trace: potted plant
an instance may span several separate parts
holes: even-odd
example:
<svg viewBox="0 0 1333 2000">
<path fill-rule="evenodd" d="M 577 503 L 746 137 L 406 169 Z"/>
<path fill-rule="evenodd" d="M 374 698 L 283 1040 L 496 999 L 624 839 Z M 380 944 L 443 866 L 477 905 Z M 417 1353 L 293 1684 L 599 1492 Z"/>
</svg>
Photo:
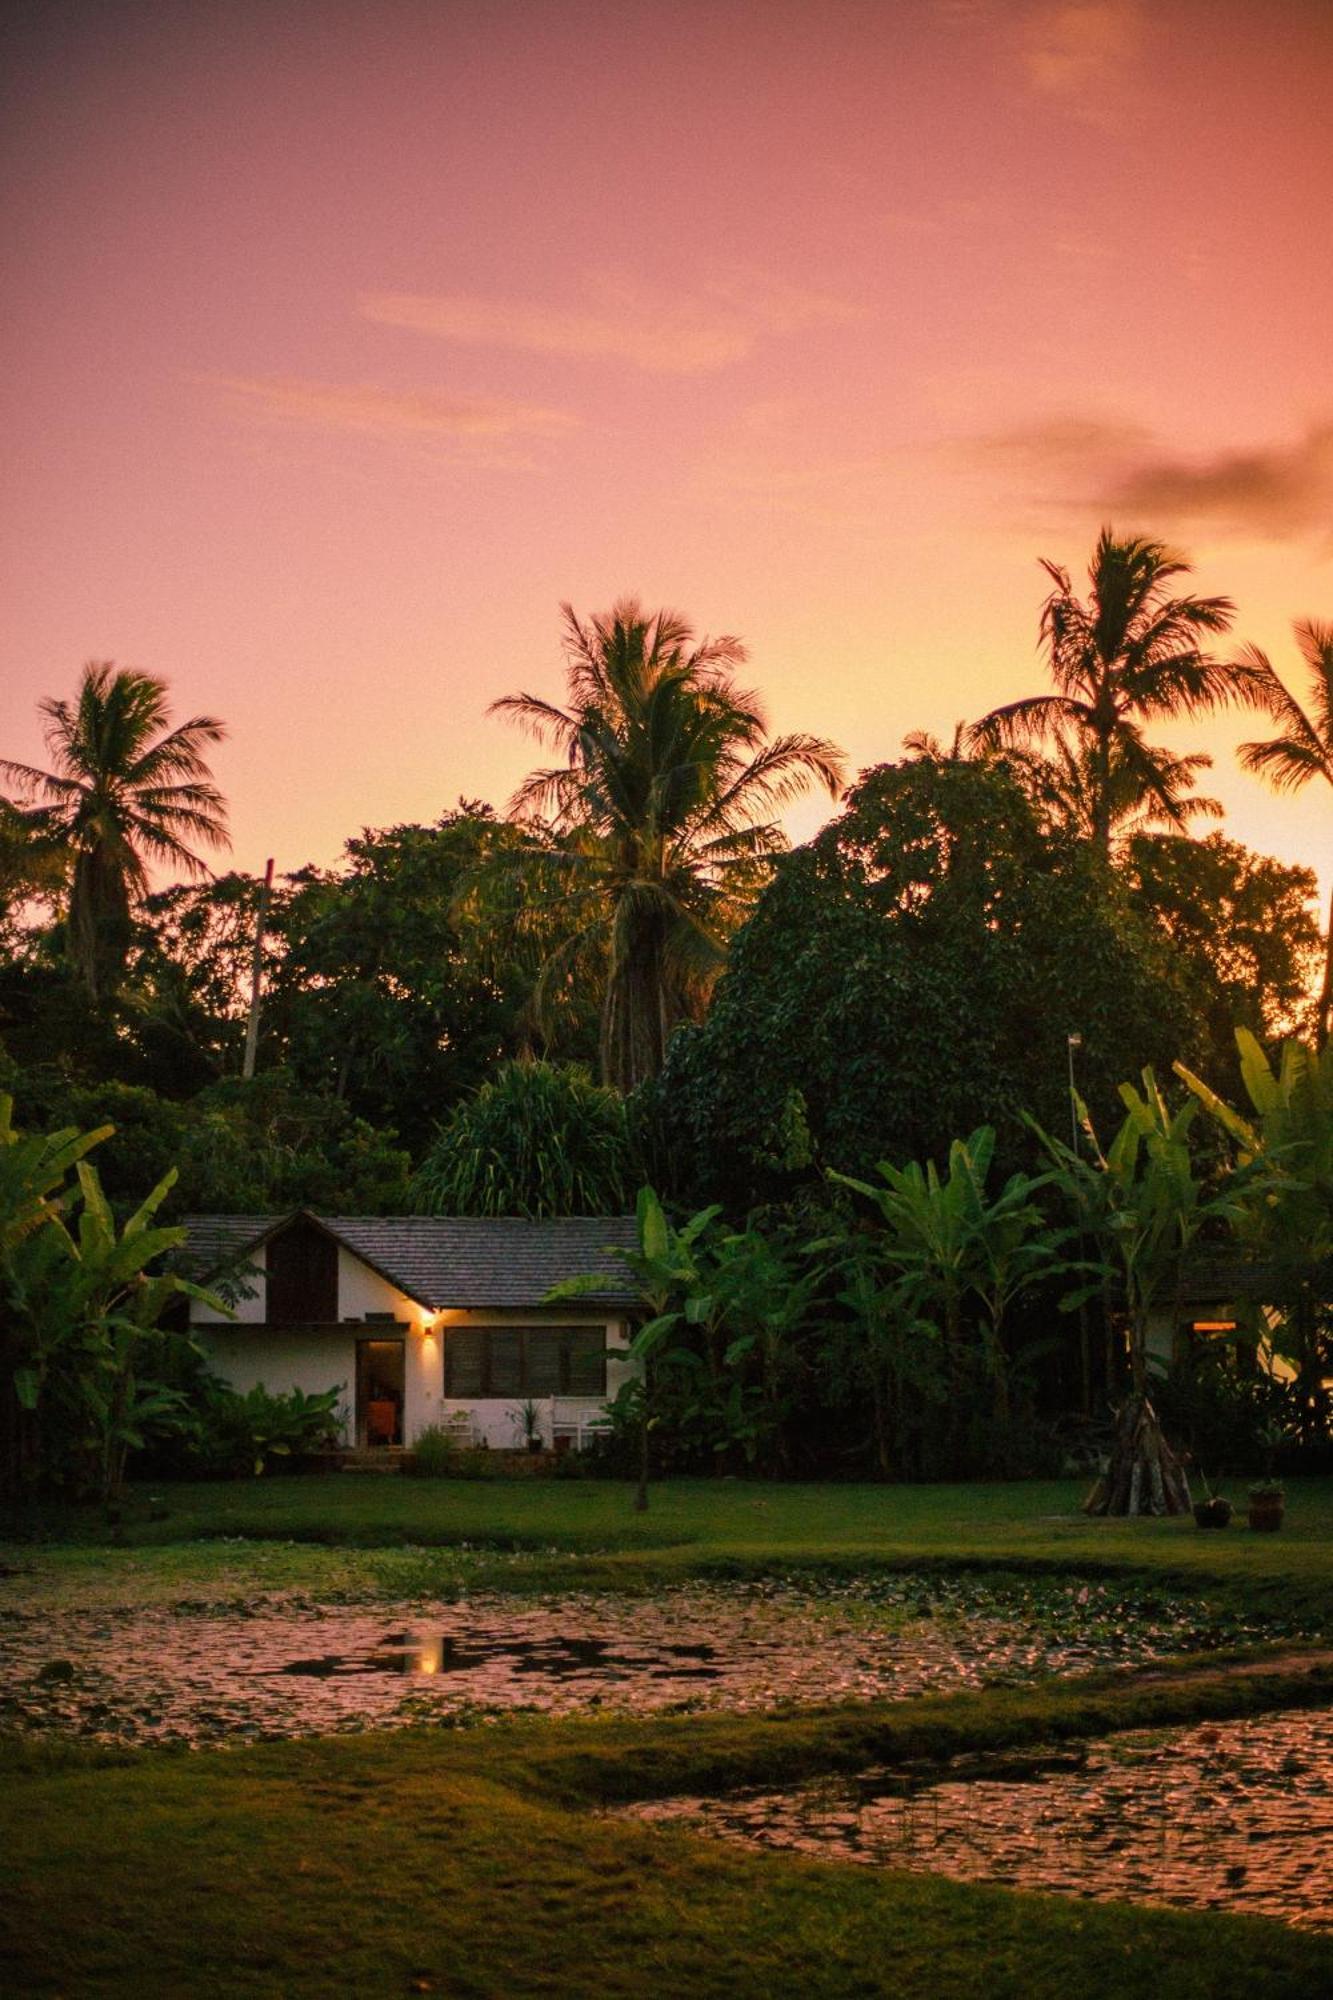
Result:
<svg viewBox="0 0 1333 2000">
<path fill-rule="evenodd" d="M 1282 1423 L 1275 1420 L 1266 1425 L 1258 1436 L 1265 1453 L 1265 1475 L 1249 1488 L 1249 1526 L 1257 1532 L 1274 1532 L 1282 1527 L 1285 1509 L 1285 1493 L 1283 1485 L 1274 1472 L 1275 1453 L 1286 1437 Z"/>
<path fill-rule="evenodd" d="M 511 1420 L 527 1451 L 534 1454 L 541 1452 L 544 1447 L 541 1423 L 541 1409 L 537 1401 L 529 1398 L 510 1412 Z"/>
<path fill-rule="evenodd" d="M 1222 1529 L 1228 1526 L 1232 1517 L 1233 1507 L 1229 1499 L 1214 1492 L 1205 1474 L 1200 1472 L 1206 1498 L 1193 1504 L 1193 1512 L 1196 1525 L 1202 1529 Z"/>
<path fill-rule="evenodd" d="M 1249 1494 L 1249 1526 L 1253 1531 L 1274 1532 L 1282 1526 L 1285 1510 L 1285 1493 L 1281 1482 L 1269 1476 L 1252 1485 Z"/>
</svg>

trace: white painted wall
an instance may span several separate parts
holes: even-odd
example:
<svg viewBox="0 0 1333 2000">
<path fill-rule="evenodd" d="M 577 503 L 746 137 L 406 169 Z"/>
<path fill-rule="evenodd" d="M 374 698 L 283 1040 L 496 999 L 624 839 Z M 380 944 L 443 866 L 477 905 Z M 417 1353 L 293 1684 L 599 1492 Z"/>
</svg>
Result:
<svg viewBox="0 0 1333 2000">
<path fill-rule="evenodd" d="M 338 1246 L 338 1293 L 340 1318 L 362 1318 L 369 1313 L 393 1312 L 396 1318 L 420 1322 L 429 1317 L 426 1309 L 416 1304 L 344 1246 Z"/>
<path fill-rule="evenodd" d="M 240 1394 L 261 1385 L 272 1394 L 286 1394 L 296 1387 L 306 1394 L 318 1394 L 339 1386 L 344 1417 L 343 1443 L 351 1443 L 355 1377 L 355 1328 L 313 1331 L 253 1330 L 243 1327 L 200 1326 L 195 1330 L 211 1370 Z"/>
</svg>

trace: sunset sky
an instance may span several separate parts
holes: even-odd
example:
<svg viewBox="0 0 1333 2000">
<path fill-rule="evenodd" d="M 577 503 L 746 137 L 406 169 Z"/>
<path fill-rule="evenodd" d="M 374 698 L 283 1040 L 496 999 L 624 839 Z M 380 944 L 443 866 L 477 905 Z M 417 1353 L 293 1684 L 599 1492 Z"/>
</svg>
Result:
<svg viewBox="0 0 1333 2000">
<path fill-rule="evenodd" d="M 1165 536 L 1192 553 L 1199 589 L 1237 599 L 1236 638 L 1258 641 L 1303 694 L 1291 620 L 1333 613 L 1333 0 L 819 0 L 602 0 L 297 0 L 18 1 L 6 11 L 2 135 L 6 253 L 0 754 L 41 762 L 37 698 L 71 691 L 83 661 L 107 657 L 169 678 L 178 717 L 206 710 L 229 725 L 214 770 L 231 803 L 237 865 L 329 863 L 360 826 L 433 819 L 461 795 L 504 803 L 535 753 L 487 704 L 518 687 L 559 698 L 558 602 L 593 612 L 627 591 L 745 639 L 775 726 L 831 735 L 858 766 L 897 756 L 905 731 L 936 730 L 1047 685 L 1035 642 L 1045 554 L 1081 572 L 1099 522 Z M 1281 800 L 1236 769 L 1230 747 L 1264 723 L 1237 716 L 1167 732 L 1173 748 L 1210 748 L 1235 836 L 1333 876 L 1333 800 Z M 790 822 L 801 838 L 828 812 L 811 801 Z"/>
</svg>

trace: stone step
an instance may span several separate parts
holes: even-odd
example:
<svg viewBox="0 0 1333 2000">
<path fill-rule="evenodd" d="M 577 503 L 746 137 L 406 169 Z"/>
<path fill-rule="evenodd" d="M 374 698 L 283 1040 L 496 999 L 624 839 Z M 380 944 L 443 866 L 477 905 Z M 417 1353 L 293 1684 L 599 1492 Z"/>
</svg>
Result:
<svg viewBox="0 0 1333 2000">
<path fill-rule="evenodd" d="M 405 1454 L 401 1448 L 347 1450 L 338 1455 L 337 1463 L 340 1470 L 346 1472 L 388 1475 L 402 1473 Z"/>
</svg>

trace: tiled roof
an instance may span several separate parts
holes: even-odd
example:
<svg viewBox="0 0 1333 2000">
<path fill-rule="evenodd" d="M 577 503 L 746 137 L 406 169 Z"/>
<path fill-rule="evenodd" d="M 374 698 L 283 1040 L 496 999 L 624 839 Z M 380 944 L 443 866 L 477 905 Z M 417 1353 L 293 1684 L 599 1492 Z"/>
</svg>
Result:
<svg viewBox="0 0 1333 2000">
<path fill-rule="evenodd" d="M 412 1299 L 430 1309 L 535 1308 L 554 1284 L 571 1276 L 606 1272 L 607 1286 L 589 1298 L 610 1306 L 630 1306 L 637 1297 L 628 1274 L 607 1246 L 629 1249 L 638 1241 L 634 1217 L 574 1218 L 534 1222 L 521 1218 L 387 1217 L 312 1216 L 313 1220 Z M 239 1262 L 292 1217 L 212 1215 L 186 1217 L 188 1236 L 182 1259 L 197 1273 L 214 1274 Z"/>
</svg>

